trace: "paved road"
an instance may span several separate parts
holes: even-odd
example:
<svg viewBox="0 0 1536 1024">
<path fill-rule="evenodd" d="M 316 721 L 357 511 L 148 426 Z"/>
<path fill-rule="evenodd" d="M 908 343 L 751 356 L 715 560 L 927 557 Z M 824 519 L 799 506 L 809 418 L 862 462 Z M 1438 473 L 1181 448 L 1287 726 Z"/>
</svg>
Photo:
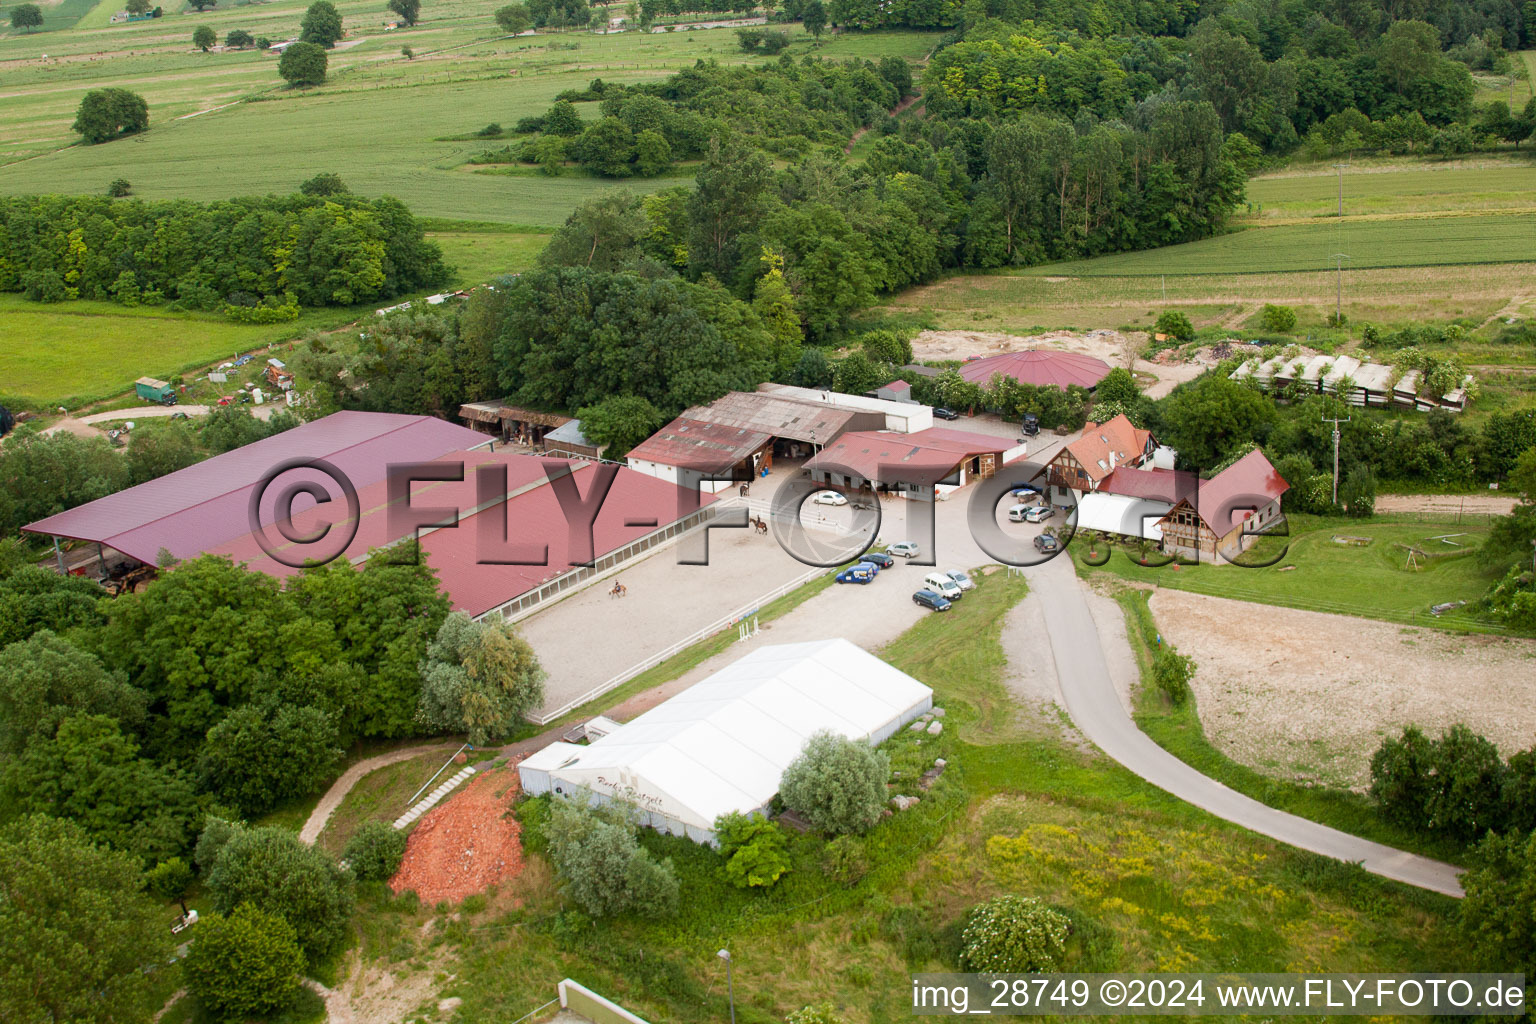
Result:
<svg viewBox="0 0 1536 1024">
<path fill-rule="evenodd" d="M 1104 659 L 1099 636 L 1077 578 L 1065 557 L 1028 572 L 1029 583 L 1040 597 L 1064 703 L 1076 726 L 1103 752 L 1148 782 L 1221 818 L 1293 846 L 1348 862 L 1358 862 L 1374 874 L 1456 897 L 1463 895 L 1457 867 L 1356 837 L 1264 805 L 1200 773 L 1159 746 L 1138 728 L 1119 699 Z"/>
</svg>

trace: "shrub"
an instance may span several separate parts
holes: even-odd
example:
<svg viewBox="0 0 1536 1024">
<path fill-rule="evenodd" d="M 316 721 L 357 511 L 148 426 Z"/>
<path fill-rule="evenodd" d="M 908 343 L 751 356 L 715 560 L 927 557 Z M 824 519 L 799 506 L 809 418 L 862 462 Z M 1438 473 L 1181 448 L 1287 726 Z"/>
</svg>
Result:
<svg viewBox="0 0 1536 1024">
<path fill-rule="evenodd" d="M 1513 834 L 1490 836 L 1478 845 L 1473 854 L 1471 867 L 1461 878 L 1466 895 L 1460 907 L 1460 929 L 1473 964 L 1491 970 L 1523 970 L 1529 977 L 1536 973 L 1536 917 L 1530 910 L 1536 903 L 1536 835 Z"/>
<path fill-rule="evenodd" d="M 850 885 L 859 881 L 870 870 L 864 843 L 857 837 L 850 835 L 841 835 L 828 842 L 824 851 L 822 864 L 824 873 L 841 884 Z"/>
<path fill-rule="evenodd" d="M 1069 918 L 1032 897 L 1004 895 L 977 906 L 972 911 L 963 930 L 960 966 L 962 971 L 984 973 L 1037 973 L 1055 970 L 1065 949 L 1070 927 Z"/>
<path fill-rule="evenodd" d="M 256 40 L 248 31 L 241 29 L 236 29 L 228 32 L 225 41 L 225 47 L 230 48 L 244 49 L 255 45 Z"/>
<path fill-rule="evenodd" d="M 1154 333 L 1166 335 L 1181 342 L 1193 341 L 1195 334 L 1195 330 L 1189 318 L 1182 312 L 1175 310 L 1166 310 L 1157 319 L 1154 326 Z"/>
<path fill-rule="evenodd" d="M 299 191 L 302 195 L 321 197 L 350 194 L 350 190 L 343 180 L 338 174 L 330 172 L 321 172 L 300 184 Z"/>
<path fill-rule="evenodd" d="M 566 799 L 552 802 L 549 821 L 544 830 L 551 862 L 565 883 L 565 891 L 592 917 L 604 917 L 630 912 L 653 917 L 674 914 L 680 888 L 670 860 L 658 861 L 639 845 L 626 807 L 588 807 Z"/>
<path fill-rule="evenodd" d="M 780 793 L 785 804 L 802 814 L 811 825 L 821 831 L 836 834 L 863 832 L 877 821 L 884 806 L 889 766 L 886 756 L 863 742 L 849 739 L 824 730 L 811 737 L 800 755 L 785 771 L 781 780 Z"/>
<path fill-rule="evenodd" d="M 478 131 L 477 135 L 481 137 L 497 137 L 501 135 L 503 130 L 502 126 L 498 123 L 493 122 L 487 125 Z"/>
<path fill-rule="evenodd" d="M 1260 321 L 1264 328 L 1268 331 L 1279 333 L 1290 333 L 1295 329 L 1297 318 L 1295 311 L 1291 307 L 1271 304 L 1266 304 L 1261 312 Z"/>
<path fill-rule="evenodd" d="M 1340 488 L 1340 500 L 1351 517 L 1368 517 L 1373 515 L 1377 484 L 1375 475 L 1368 465 L 1360 464 L 1350 470 Z"/>
<path fill-rule="evenodd" d="M 1502 825 L 1505 813 L 1502 803 L 1506 770 L 1493 744 L 1461 723 L 1446 730 L 1437 741 L 1431 741 L 1415 726 L 1406 726 L 1400 738 L 1385 739 L 1371 759 L 1371 793 L 1383 818 L 1409 828 L 1422 829 L 1458 840 L 1472 840 Z"/>
<path fill-rule="evenodd" d="M 69 298 L 68 289 L 63 279 L 56 271 L 49 269 L 26 271 L 19 276 L 24 296 L 30 300 L 46 303 L 55 303 L 64 301 Z"/>
<path fill-rule="evenodd" d="M 244 830 L 244 824 L 213 815 L 209 815 L 193 850 L 193 859 L 200 873 L 206 876 L 211 872 L 228 842 L 239 832 Z"/>
<path fill-rule="evenodd" d="M 343 855 L 355 877 L 362 881 L 386 881 L 397 872 L 408 840 L 406 834 L 384 821 L 372 821 L 365 824 L 346 844 Z"/>
<path fill-rule="evenodd" d="M 214 1019 L 232 1021 L 270 1015 L 289 1006 L 299 991 L 304 961 L 293 925 L 278 915 L 262 911 L 250 903 L 243 903 L 226 917 L 214 915 L 201 923 L 184 963 L 189 990 Z"/>
<path fill-rule="evenodd" d="M 126 178 L 117 178 L 110 183 L 107 190 L 108 195 L 115 198 L 130 196 L 132 189 L 131 184 Z"/>
<path fill-rule="evenodd" d="M 557 100 L 549 109 L 541 120 L 541 130 L 547 133 L 567 137 L 581 135 L 587 126 L 573 104 L 567 100 Z"/>
<path fill-rule="evenodd" d="M 830 1001 L 813 1005 L 808 1005 L 787 1015 L 785 1019 L 785 1024 L 846 1024 L 845 1018 L 838 1015 Z"/>
<path fill-rule="evenodd" d="M 786 839 L 780 828 L 763 817 L 732 812 L 721 816 L 715 823 L 716 836 L 720 846 L 719 851 L 724 861 L 722 869 L 725 878 L 738 888 L 756 887 L 765 888 L 773 886 L 789 868 Z"/>
<path fill-rule="evenodd" d="M 1181 706 L 1187 702 L 1191 693 L 1189 681 L 1193 674 L 1195 666 L 1192 658 L 1178 653 L 1172 645 L 1165 645 L 1155 653 L 1153 668 L 1153 678 L 1157 687 L 1174 706 Z"/>
</svg>

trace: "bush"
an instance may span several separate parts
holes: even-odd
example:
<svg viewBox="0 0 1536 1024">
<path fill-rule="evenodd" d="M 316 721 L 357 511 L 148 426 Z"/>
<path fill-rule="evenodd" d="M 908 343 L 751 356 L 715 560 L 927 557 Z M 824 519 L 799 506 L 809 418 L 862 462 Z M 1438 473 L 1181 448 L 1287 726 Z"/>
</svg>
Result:
<svg viewBox="0 0 1536 1024">
<path fill-rule="evenodd" d="M 859 838 L 851 835 L 841 835 L 828 842 L 824 851 L 822 863 L 823 871 L 834 880 L 843 885 L 851 885 L 862 879 L 870 868 L 864 844 Z"/>
<path fill-rule="evenodd" d="M 1536 903 L 1536 834 L 1491 835 L 1475 848 L 1470 869 L 1461 878 L 1466 895 L 1460 906 L 1460 929 L 1473 964 L 1487 970 L 1522 970 L 1529 978 L 1536 974 L 1536 917 L 1530 910 Z"/>
<path fill-rule="evenodd" d="M 242 49 L 252 47 L 256 42 L 255 38 L 248 31 L 241 29 L 236 29 L 228 32 L 225 39 L 225 46 L 229 48 Z"/>
<path fill-rule="evenodd" d="M 639 845 L 627 808 L 620 806 L 587 807 L 570 800 L 553 801 L 548 824 L 544 828 L 550 859 L 565 883 L 565 892 L 593 917 L 611 916 L 630 912 L 652 917 L 671 915 L 675 912 L 680 888 L 670 860 L 657 861 Z"/>
<path fill-rule="evenodd" d="M 791 1012 L 785 1019 L 785 1024 L 846 1024 L 846 1019 L 838 1015 L 830 1001 L 818 1004 L 805 1006 L 799 1010 Z"/>
<path fill-rule="evenodd" d="M 1195 330 L 1189 318 L 1182 312 L 1175 310 L 1166 310 L 1157 319 L 1153 329 L 1155 334 L 1163 334 L 1182 342 L 1192 341 L 1195 336 Z"/>
<path fill-rule="evenodd" d="M 567 137 L 581 135 L 587 126 L 572 102 L 566 100 L 557 100 L 542 117 L 540 130 L 547 133 Z"/>
<path fill-rule="evenodd" d="M 1187 702 L 1191 693 L 1189 681 L 1193 674 L 1195 666 L 1191 658 L 1178 653 L 1172 645 L 1166 644 L 1155 653 L 1153 668 L 1153 678 L 1157 687 L 1174 706 L 1181 706 Z"/>
<path fill-rule="evenodd" d="M 270 1015 L 290 1006 L 300 989 L 304 960 L 294 927 L 280 916 L 262 911 L 250 903 L 243 903 L 227 917 L 213 915 L 201 922 L 184 962 L 188 988 L 213 1020 L 239 1021 Z"/>
<path fill-rule="evenodd" d="M 1353 517 L 1368 517 L 1373 515 L 1377 486 L 1375 474 L 1368 465 L 1361 464 L 1351 469 L 1341 485 L 1339 496 L 1349 515 Z"/>
<path fill-rule="evenodd" d="M 108 195 L 115 198 L 130 196 L 132 188 L 130 182 L 124 178 L 117 178 L 110 183 L 107 190 Z"/>
<path fill-rule="evenodd" d="M 785 804 L 803 815 L 814 828 L 827 833 L 842 834 L 864 832 L 878 820 L 885 803 L 889 766 L 887 757 L 864 742 L 848 739 L 826 730 L 810 737 L 801 755 L 784 771 L 779 792 Z"/>
<path fill-rule="evenodd" d="M 346 844 L 343 855 L 355 877 L 362 881 L 386 881 L 397 872 L 408 840 L 406 834 L 384 821 L 372 821 L 365 824 Z"/>
<path fill-rule="evenodd" d="M 1400 737 L 1386 739 L 1371 758 L 1371 793 L 1383 818 L 1400 825 L 1468 842 L 1502 826 L 1505 816 L 1503 803 L 1506 768 L 1493 744 L 1461 723 L 1446 730 L 1437 741 L 1431 741 L 1415 726 L 1407 726 Z"/>
<path fill-rule="evenodd" d="M 304 87 L 321 85 L 325 80 L 328 66 L 328 56 L 324 47 L 317 43 L 307 42 L 296 42 L 286 48 L 279 58 L 278 69 L 279 76 L 293 86 Z"/>
<path fill-rule="evenodd" d="M 503 130 L 502 126 L 498 123 L 493 122 L 480 129 L 476 134 L 481 137 L 498 137 L 502 134 Z"/>
<path fill-rule="evenodd" d="M 299 191 L 303 195 L 319 197 L 325 197 L 350 194 L 350 189 L 338 174 L 331 172 L 321 172 L 300 184 Z"/>
<path fill-rule="evenodd" d="M 19 275 L 24 296 L 33 301 L 48 303 L 62 302 L 69 298 L 68 289 L 63 279 L 56 271 L 49 269 L 29 270 Z"/>
<path fill-rule="evenodd" d="M 1031 897 L 1004 894 L 977 906 L 972 911 L 963 930 L 960 964 L 961 971 L 983 973 L 1036 973 L 1053 971 L 1057 968 L 1071 930 L 1071 922 L 1066 916 Z"/>
<path fill-rule="evenodd" d="M 725 878 L 738 888 L 759 887 L 772 887 L 789 868 L 786 839 L 780 828 L 763 817 L 732 812 L 717 819 L 715 829 L 720 854 L 724 861 L 722 869 Z"/>
<path fill-rule="evenodd" d="M 1260 316 L 1260 322 L 1267 331 L 1286 334 L 1291 333 L 1295 328 L 1297 321 L 1296 313 L 1291 307 L 1271 304 L 1265 304 Z"/>
</svg>

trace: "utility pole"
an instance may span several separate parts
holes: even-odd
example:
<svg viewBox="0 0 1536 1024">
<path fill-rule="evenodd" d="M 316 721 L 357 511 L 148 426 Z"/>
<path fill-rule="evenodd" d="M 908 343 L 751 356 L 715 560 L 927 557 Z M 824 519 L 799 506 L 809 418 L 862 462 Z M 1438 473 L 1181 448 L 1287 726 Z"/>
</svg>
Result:
<svg viewBox="0 0 1536 1024">
<path fill-rule="evenodd" d="M 1342 283 L 1342 261 L 1351 257 L 1346 254 L 1336 252 L 1333 256 L 1336 262 L 1336 307 L 1335 322 L 1336 326 L 1341 323 Z"/>
<path fill-rule="evenodd" d="M 1332 165 L 1338 172 L 1338 199 L 1337 216 L 1343 217 L 1342 192 L 1342 172 L 1349 164 L 1341 162 Z"/>
<path fill-rule="evenodd" d="M 1336 506 L 1338 501 L 1339 451 L 1341 433 L 1339 427 L 1340 422 L 1350 422 L 1351 417 L 1340 419 L 1323 417 L 1321 422 L 1331 422 L 1333 426 L 1332 434 L 1333 446 L 1333 471 L 1332 504 Z"/>
</svg>

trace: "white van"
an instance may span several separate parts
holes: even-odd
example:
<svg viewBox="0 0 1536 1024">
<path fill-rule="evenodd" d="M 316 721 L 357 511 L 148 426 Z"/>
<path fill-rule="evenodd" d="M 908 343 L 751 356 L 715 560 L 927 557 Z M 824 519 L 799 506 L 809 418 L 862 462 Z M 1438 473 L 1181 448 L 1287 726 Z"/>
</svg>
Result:
<svg viewBox="0 0 1536 1024">
<path fill-rule="evenodd" d="M 933 572 L 924 577 L 924 586 L 951 601 L 959 600 L 963 592 L 959 584 L 945 573 L 939 572 Z"/>
</svg>

